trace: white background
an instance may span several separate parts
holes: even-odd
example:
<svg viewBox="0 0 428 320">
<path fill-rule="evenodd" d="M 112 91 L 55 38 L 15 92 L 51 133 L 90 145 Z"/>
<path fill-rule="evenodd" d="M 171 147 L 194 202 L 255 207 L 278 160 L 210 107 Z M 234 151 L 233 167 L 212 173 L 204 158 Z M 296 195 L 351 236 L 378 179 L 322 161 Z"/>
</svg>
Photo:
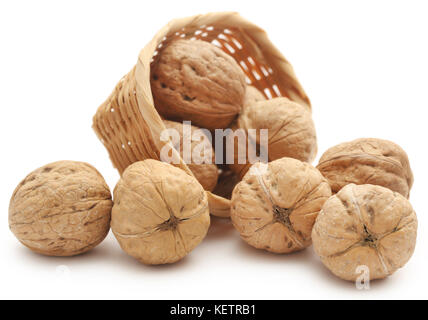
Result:
<svg viewBox="0 0 428 320">
<path fill-rule="evenodd" d="M 350 298 L 354 299 L 391 298 L 427 298 L 428 240 L 426 193 L 427 174 L 428 46 L 428 6 L 426 1 L 176 1 L 0 1 L 0 70 L 1 136 L 0 298 L 54 298 L 247 299 Z M 337 279 L 328 272 L 314 255 L 312 248 L 294 255 L 275 255 L 253 249 L 243 242 L 228 221 L 213 219 L 209 234 L 204 242 L 179 264 L 159 267 L 144 266 L 123 253 L 112 235 L 90 253 L 72 258 L 51 258 L 38 255 L 23 247 L 9 231 L 7 220 L 9 199 L 15 187 L 26 174 L 43 164 L 64 159 L 87 161 L 101 170 L 112 190 L 119 177 L 111 164 L 106 151 L 91 129 L 92 116 L 122 76 L 129 71 L 136 61 L 138 53 L 157 31 L 171 19 L 200 13 L 237 10 L 246 18 L 266 29 L 272 40 L 292 64 L 313 104 L 313 114 L 319 137 L 319 155 L 329 147 L 341 142 L 361 137 L 378 137 L 392 140 L 401 145 L 408 153 L 415 176 L 411 199 L 419 219 L 418 243 L 413 257 L 405 267 L 386 280 L 373 282 L 369 291 L 357 291 L 354 285 Z"/>
</svg>

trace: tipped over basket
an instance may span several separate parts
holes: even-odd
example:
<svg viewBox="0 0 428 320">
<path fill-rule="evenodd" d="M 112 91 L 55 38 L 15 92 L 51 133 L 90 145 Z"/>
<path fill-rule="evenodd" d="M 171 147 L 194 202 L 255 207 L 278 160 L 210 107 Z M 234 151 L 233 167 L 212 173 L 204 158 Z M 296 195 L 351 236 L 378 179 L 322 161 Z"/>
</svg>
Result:
<svg viewBox="0 0 428 320">
<path fill-rule="evenodd" d="M 156 63 L 156 55 L 173 40 L 178 38 L 189 39 L 197 39 L 210 42 L 218 46 L 235 59 L 245 73 L 247 83 L 257 87 L 268 99 L 283 96 L 311 108 L 310 102 L 295 75 L 292 67 L 279 51 L 275 48 L 266 35 L 265 31 L 241 17 L 238 13 L 228 12 L 224 13 L 212 13 L 174 20 L 161 29 L 140 53 L 137 63 L 131 71 L 121 79 L 110 96 L 98 109 L 93 119 L 93 127 L 97 135 L 108 151 L 114 166 L 119 170 L 120 174 L 132 163 L 147 159 L 160 159 L 160 152 L 167 142 L 161 140 L 160 136 L 165 127 L 161 118 L 155 108 L 150 83 L 150 68 L 152 63 Z M 209 201 L 211 214 L 221 217 L 229 217 L 230 200 L 208 192 Z M 179 158 L 176 165 L 192 176 L 191 171 L 176 152 L 175 156 Z"/>
</svg>

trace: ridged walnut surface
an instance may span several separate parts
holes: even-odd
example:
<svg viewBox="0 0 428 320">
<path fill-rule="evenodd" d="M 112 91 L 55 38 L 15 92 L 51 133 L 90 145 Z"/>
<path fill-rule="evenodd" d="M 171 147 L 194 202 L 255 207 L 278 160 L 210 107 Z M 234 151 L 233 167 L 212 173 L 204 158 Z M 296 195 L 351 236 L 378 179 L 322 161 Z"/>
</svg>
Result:
<svg viewBox="0 0 428 320">
<path fill-rule="evenodd" d="M 311 231 L 316 218 L 324 203 L 331 195 L 331 190 L 326 180 L 322 176 L 317 169 L 308 164 L 295 159 L 287 158 L 282 158 L 266 165 L 261 163 L 254 165 L 244 178 L 235 188 L 232 196 L 231 217 L 233 224 L 247 243 L 256 248 L 276 253 L 288 253 L 308 247 L 311 243 Z"/>
<path fill-rule="evenodd" d="M 260 101 L 247 106 L 239 117 L 234 129 L 243 129 L 247 132 L 248 129 L 255 129 L 258 136 L 245 139 L 246 149 L 241 150 L 259 149 L 260 143 L 260 129 L 268 129 L 268 143 L 267 150 L 269 161 L 273 161 L 285 157 L 293 158 L 310 163 L 314 160 L 317 152 L 317 141 L 315 128 L 310 111 L 305 107 L 286 98 L 275 98 L 271 100 Z M 243 177 L 251 166 L 250 160 L 247 155 L 247 164 L 239 164 L 238 157 L 239 147 L 245 147 L 241 139 L 239 143 L 236 138 L 234 157 L 235 155 L 234 164 L 230 165 L 231 170 L 241 177 Z"/>
<path fill-rule="evenodd" d="M 243 109 L 256 103 L 261 101 L 265 101 L 266 99 L 264 95 L 256 88 L 253 86 L 247 86 L 247 87 L 244 99 L 243 108 Z"/>
<path fill-rule="evenodd" d="M 312 234 L 313 243 L 315 251 L 321 258 L 322 262 L 337 276 L 346 280 L 356 280 L 362 273 L 356 269 L 360 266 L 368 266 L 370 279 L 377 279 L 387 277 L 406 264 L 412 255 L 415 247 L 417 231 L 417 218 L 409 201 L 400 194 L 383 187 L 371 185 L 361 185 L 349 184 L 326 202 L 315 223 Z"/>
<path fill-rule="evenodd" d="M 179 152 L 181 157 L 184 159 L 183 154 L 183 149 L 185 141 L 190 141 L 191 146 L 190 151 L 192 154 L 192 163 L 188 163 L 187 165 L 195 177 L 207 191 L 213 191 L 217 184 L 218 176 L 218 169 L 215 163 L 215 153 L 210 142 L 206 139 L 201 141 L 192 140 L 192 137 L 195 132 L 200 129 L 194 126 L 190 126 L 190 130 L 186 130 L 183 136 L 183 125 L 182 123 L 164 120 L 165 127 L 168 129 L 173 129 L 180 134 L 180 140 L 178 144 L 172 141 L 174 148 Z M 211 149 L 212 155 L 210 159 L 211 163 L 203 163 L 199 164 L 194 162 L 202 162 L 205 158 L 206 154 L 204 150 L 208 150 Z M 193 158 L 193 152 L 196 148 L 202 152 L 196 156 L 196 159 Z M 204 131 L 200 131 L 201 135 Z"/>
<path fill-rule="evenodd" d="M 162 51 L 151 71 L 151 85 L 155 106 L 161 115 L 170 120 L 182 121 L 189 120 L 196 126 L 209 129 L 215 129 L 226 128 L 240 111 L 242 107 L 246 87 L 244 74 L 233 58 L 212 44 L 199 40 L 177 40 L 172 42 Z"/>
<path fill-rule="evenodd" d="M 109 231 L 112 204 L 110 191 L 102 176 L 95 168 L 86 163 L 70 161 L 61 161 L 46 165 L 30 173 L 16 188 L 10 201 L 9 214 L 9 222 L 10 228 L 15 235 L 25 246 L 38 253 L 51 256 L 71 256 L 83 253 L 91 249 L 97 245 L 105 238 Z"/>
<path fill-rule="evenodd" d="M 363 184 L 370 184 L 383 186 L 400 193 L 404 196 L 408 198 L 413 182 L 413 175 L 409 164 L 409 160 L 405 151 L 398 145 L 390 141 L 372 138 L 364 138 L 340 144 L 327 150 L 322 156 L 317 167 L 327 179 L 331 185 L 333 193 L 336 193 L 347 184 L 354 183 L 358 185 Z"/>
<path fill-rule="evenodd" d="M 146 264 L 164 264 L 177 262 L 195 248 L 206 236 L 210 223 L 207 195 L 197 180 L 182 170 L 165 163 L 154 160 L 146 160 L 141 162 L 137 162 L 128 167 L 114 190 L 114 206 L 112 212 L 112 221 L 111 226 L 114 233 L 123 250 L 133 257 Z"/>
</svg>

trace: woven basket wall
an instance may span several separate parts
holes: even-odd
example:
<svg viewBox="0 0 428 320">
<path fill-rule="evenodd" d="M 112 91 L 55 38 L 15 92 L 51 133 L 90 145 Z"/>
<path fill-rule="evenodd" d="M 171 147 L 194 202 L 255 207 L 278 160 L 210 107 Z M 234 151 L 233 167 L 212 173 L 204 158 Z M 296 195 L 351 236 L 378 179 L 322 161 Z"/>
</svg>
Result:
<svg viewBox="0 0 428 320">
<path fill-rule="evenodd" d="M 161 133 L 165 128 L 161 119 L 154 106 L 150 83 L 150 67 L 152 63 L 156 63 L 156 58 L 164 47 L 171 41 L 178 38 L 191 39 L 198 39 L 210 42 L 220 47 L 237 61 L 246 75 L 247 83 L 257 87 L 268 98 L 283 96 L 311 108 L 309 100 L 295 75 L 292 67 L 278 50 L 272 44 L 263 30 L 250 22 L 244 19 L 238 13 L 228 12 L 224 13 L 213 13 L 174 20 L 159 31 L 140 53 L 136 66 L 120 80 L 113 92 L 99 108 L 93 119 L 93 127 L 97 135 L 108 151 L 113 164 L 121 173 L 132 163 L 150 158 L 159 160 L 160 151 L 166 142 L 162 142 L 159 138 Z M 211 213 L 216 216 L 229 217 L 230 200 L 220 197 L 208 192 Z M 178 159 L 178 166 L 192 175 L 191 171 L 182 160 Z M 180 158 L 179 154 L 175 152 L 174 157 Z"/>
</svg>

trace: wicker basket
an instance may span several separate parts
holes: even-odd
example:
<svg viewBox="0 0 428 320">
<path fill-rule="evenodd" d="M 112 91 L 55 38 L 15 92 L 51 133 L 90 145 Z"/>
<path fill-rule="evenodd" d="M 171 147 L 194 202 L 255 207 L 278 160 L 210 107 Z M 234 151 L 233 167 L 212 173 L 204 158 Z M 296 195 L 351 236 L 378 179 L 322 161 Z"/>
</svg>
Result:
<svg viewBox="0 0 428 320">
<path fill-rule="evenodd" d="M 243 18 L 238 13 L 226 12 L 224 13 L 212 13 L 174 20 L 159 31 L 140 53 L 136 66 L 125 76 L 119 82 L 111 95 L 99 108 L 93 119 L 93 127 L 97 135 L 108 151 L 113 164 L 122 173 L 127 166 L 135 162 L 150 158 L 159 160 L 160 151 L 166 142 L 162 142 L 159 138 L 161 133 L 165 128 L 161 119 L 154 106 L 150 83 L 150 67 L 152 63 L 156 63 L 156 57 L 159 53 L 170 41 L 178 38 L 193 39 L 198 39 L 210 42 L 220 47 L 237 61 L 246 75 L 247 82 L 258 88 L 268 98 L 284 96 L 311 108 L 309 100 L 295 75 L 292 67 L 277 49 L 272 44 L 263 30 Z M 211 214 L 221 217 L 229 217 L 230 200 L 220 197 L 208 192 Z M 192 173 L 183 161 L 179 159 L 179 167 L 192 175 Z M 174 153 L 176 157 L 180 157 L 178 153 Z"/>
</svg>

